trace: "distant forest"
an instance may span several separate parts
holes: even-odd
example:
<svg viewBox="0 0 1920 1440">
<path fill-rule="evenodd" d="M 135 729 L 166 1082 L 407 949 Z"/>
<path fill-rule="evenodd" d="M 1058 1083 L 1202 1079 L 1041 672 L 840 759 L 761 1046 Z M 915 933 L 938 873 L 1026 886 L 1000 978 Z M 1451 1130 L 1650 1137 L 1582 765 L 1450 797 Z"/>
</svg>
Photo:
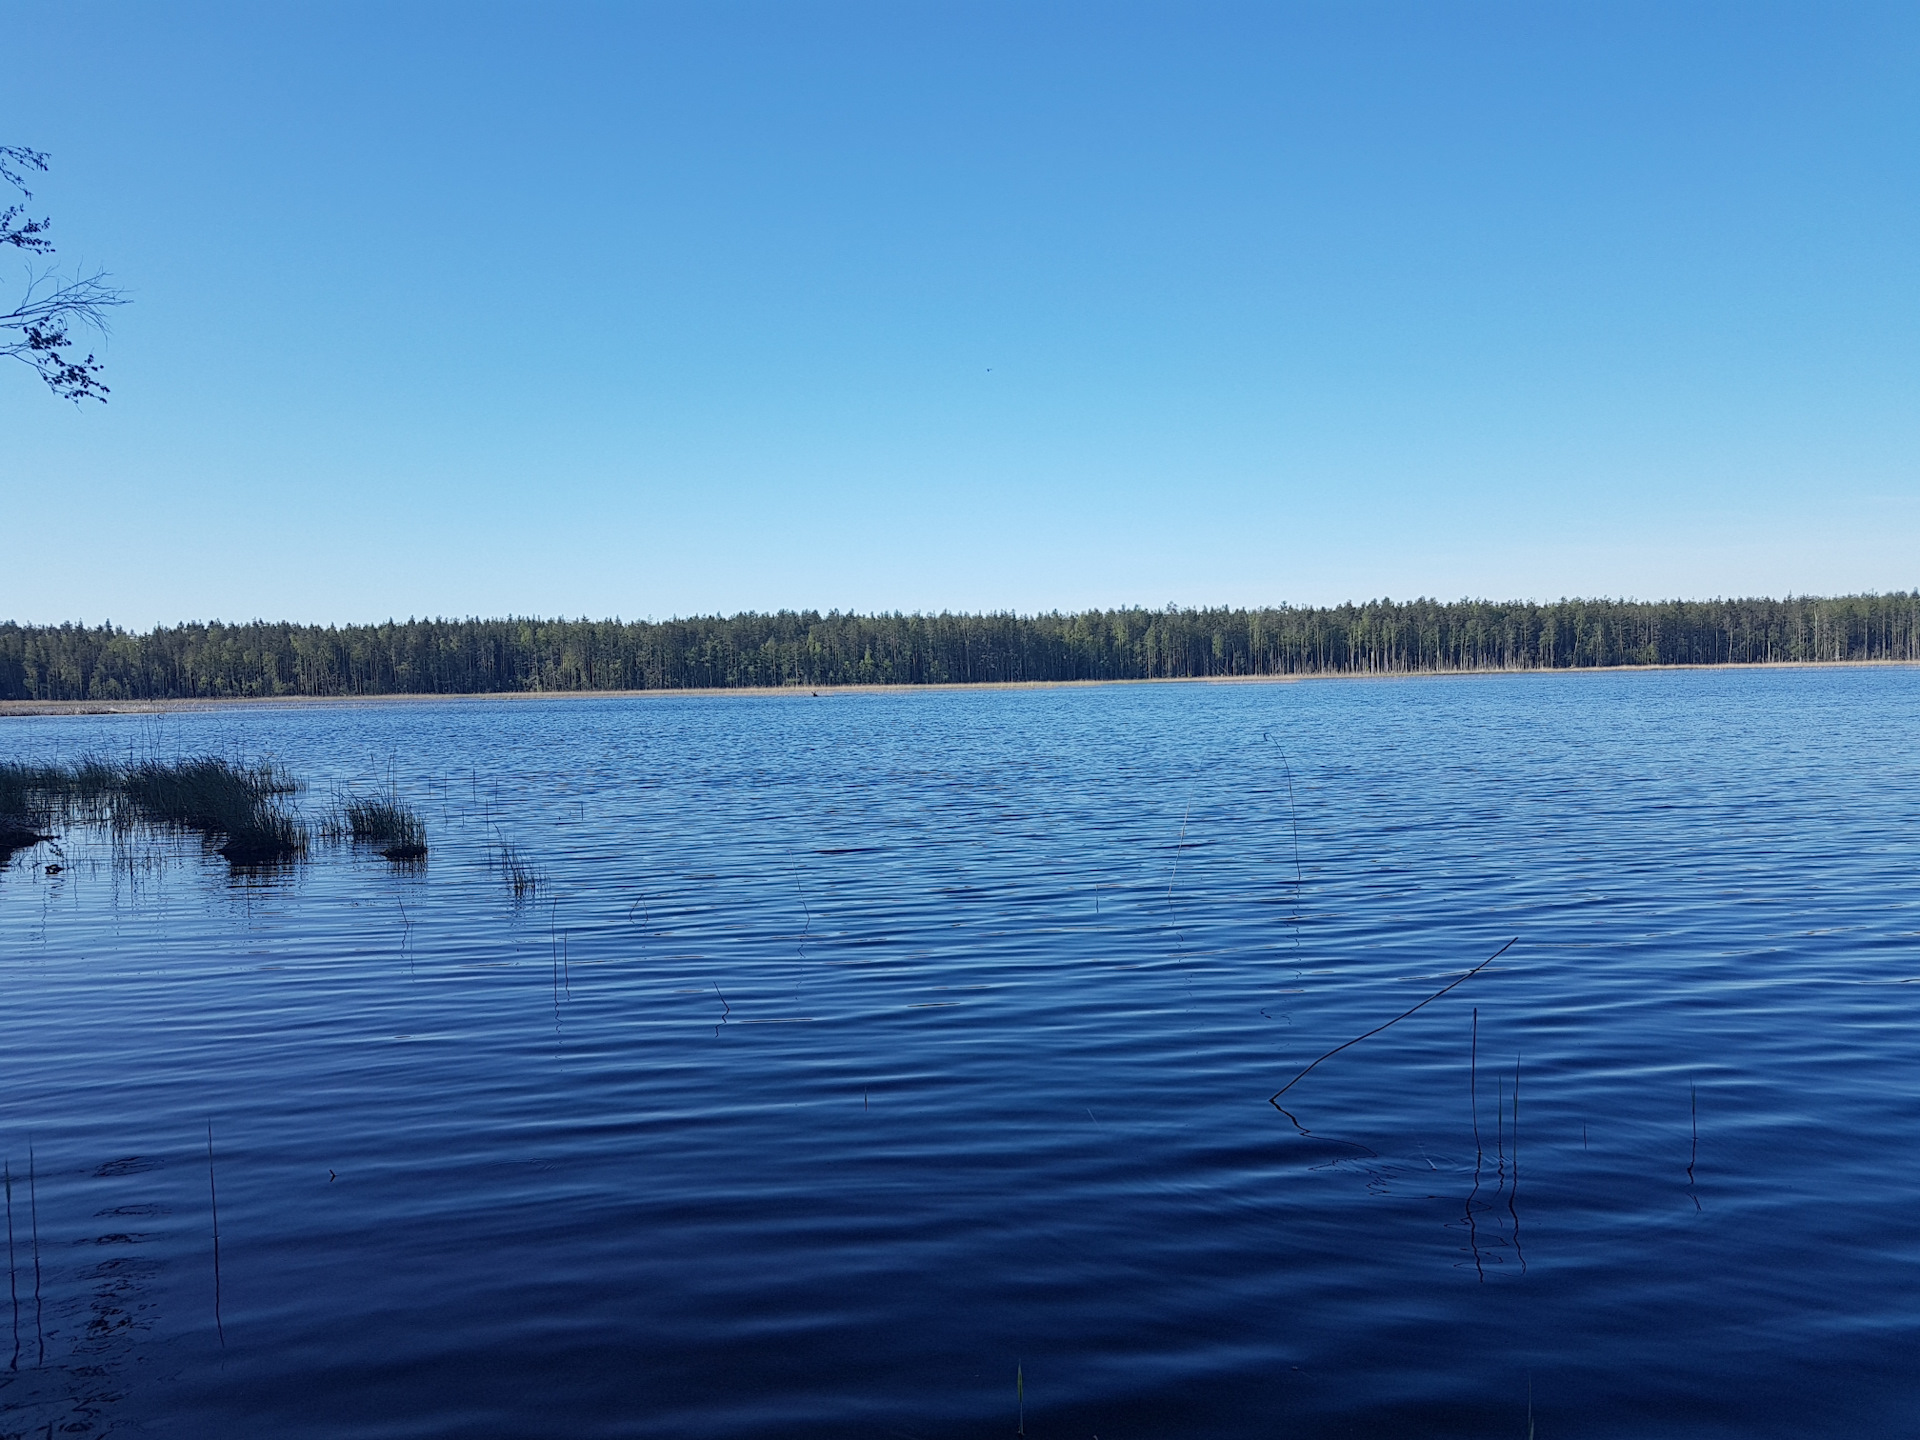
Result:
<svg viewBox="0 0 1920 1440">
<path fill-rule="evenodd" d="M 1073 614 L 889 615 L 789 612 L 643 622 L 514 619 L 422 620 L 328 627 L 265 622 L 184 624 L 137 634 L 114 626 L 0 624 L 0 699 L 71 700 L 358 695 L 1113 680 L 1333 674 L 1397 674 L 1564 669 L 1629 665 L 1920 660 L 1920 592 L 1846 597 L 1653 602 L 1566 600 L 1548 604 L 1385 600 L 1326 608 L 1112 610 Z"/>
</svg>

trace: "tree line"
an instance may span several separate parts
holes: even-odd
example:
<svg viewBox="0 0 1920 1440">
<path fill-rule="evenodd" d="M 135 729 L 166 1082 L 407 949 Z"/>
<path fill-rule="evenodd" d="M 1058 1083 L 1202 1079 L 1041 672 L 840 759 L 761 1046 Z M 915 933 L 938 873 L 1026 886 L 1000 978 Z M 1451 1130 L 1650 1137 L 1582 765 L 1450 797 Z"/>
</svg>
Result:
<svg viewBox="0 0 1920 1440">
<path fill-rule="evenodd" d="M 1567 669 L 1627 665 L 1920 660 L 1920 591 L 1846 597 L 1649 602 L 1569 599 L 1545 604 L 1384 600 L 1328 607 L 1118 609 L 1067 614 L 856 614 L 783 611 L 641 622 L 525 619 L 414 619 L 367 625 L 321 626 L 265 622 L 180 624 L 138 633 L 114 626 L 0 624 L 0 699 L 76 700 L 413 694 L 1062 681 Z"/>
</svg>

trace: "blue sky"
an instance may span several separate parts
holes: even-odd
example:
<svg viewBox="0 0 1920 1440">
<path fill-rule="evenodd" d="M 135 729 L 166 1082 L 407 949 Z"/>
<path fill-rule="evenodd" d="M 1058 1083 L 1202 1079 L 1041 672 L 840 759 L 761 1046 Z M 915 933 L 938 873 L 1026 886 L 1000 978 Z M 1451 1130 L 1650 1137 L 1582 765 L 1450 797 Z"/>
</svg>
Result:
<svg viewBox="0 0 1920 1440">
<path fill-rule="evenodd" d="M 474 612 L 650 616 L 773 608 L 1032 609 L 1412 597 L 1698 596 L 1920 587 L 1920 11 L 1910 6 L 885 4 L 87 6 L 8 0 L 0 139 L 53 153 L 37 198 L 68 263 L 103 264 L 132 295 L 105 349 L 112 402 L 76 410 L 17 368 L 0 372 L 0 618 L 151 623 L 200 618 L 342 621 Z"/>
</svg>

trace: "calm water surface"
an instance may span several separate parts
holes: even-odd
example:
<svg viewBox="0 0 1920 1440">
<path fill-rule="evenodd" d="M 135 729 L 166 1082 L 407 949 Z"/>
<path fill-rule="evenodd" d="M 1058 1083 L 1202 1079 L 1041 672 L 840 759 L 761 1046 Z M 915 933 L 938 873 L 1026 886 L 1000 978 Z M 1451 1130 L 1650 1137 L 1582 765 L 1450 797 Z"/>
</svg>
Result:
<svg viewBox="0 0 1920 1440">
<path fill-rule="evenodd" d="M 13 1288 L 0 1307 L 0 1434 L 216 1437 L 995 1437 L 1039 1437 L 1524 1435 L 1552 1436 L 1912 1434 L 1920 1391 L 1920 670 L 1882 669 L 808 696 L 377 704 L 0 722 L 0 758 L 210 751 L 280 759 L 305 781 L 309 816 L 339 787 L 396 787 L 427 816 L 432 856 L 416 871 L 326 846 L 285 876 L 236 876 L 192 841 L 123 845 L 78 829 L 0 873 L 0 1142 L 12 1171 Z M 1414 1015 L 1324 1061 L 1273 1107 L 1267 1098 L 1319 1055 L 1411 1008 L 1513 939 L 1502 957 Z M 544 879 L 517 899 L 494 861 L 512 844 Z"/>
</svg>

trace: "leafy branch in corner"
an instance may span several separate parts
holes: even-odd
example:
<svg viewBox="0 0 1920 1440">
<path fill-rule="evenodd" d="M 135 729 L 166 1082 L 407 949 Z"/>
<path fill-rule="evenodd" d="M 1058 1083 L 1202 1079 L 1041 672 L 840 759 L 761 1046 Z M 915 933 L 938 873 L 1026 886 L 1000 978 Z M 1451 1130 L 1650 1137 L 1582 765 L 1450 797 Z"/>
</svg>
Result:
<svg viewBox="0 0 1920 1440">
<path fill-rule="evenodd" d="M 90 352 L 82 359 L 75 356 L 74 328 L 83 327 L 106 334 L 108 309 L 126 302 L 104 271 L 61 277 L 51 268 L 36 270 L 29 262 L 23 293 L 10 310 L 0 313 L 0 354 L 29 364 L 58 396 L 77 402 L 90 398 L 104 402 L 109 390 L 99 377 L 103 367 Z M 21 199 L 0 211 L 0 246 L 10 246 L 32 257 L 50 257 L 55 251 L 48 237 L 49 219 L 31 217 L 24 205 L 33 198 L 25 179 L 30 171 L 46 172 L 48 155 L 22 146 L 0 146 L 0 180 L 18 191 Z"/>
</svg>

